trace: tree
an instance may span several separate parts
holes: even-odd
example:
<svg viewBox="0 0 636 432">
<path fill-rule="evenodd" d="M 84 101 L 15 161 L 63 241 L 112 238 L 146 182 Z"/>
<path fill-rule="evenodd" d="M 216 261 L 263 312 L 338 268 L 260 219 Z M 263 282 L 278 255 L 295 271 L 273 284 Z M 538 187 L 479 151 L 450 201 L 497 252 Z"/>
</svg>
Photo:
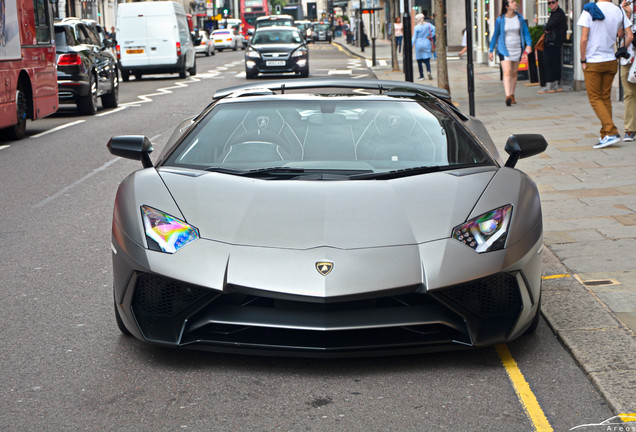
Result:
<svg viewBox="0 0 636 432">
<path fill-rule="evenodd" d="M 271 3 L 272 10 L 276 8 L 275 7 L 276 5 L 280 5 L 281 11 L 287 4 L 287 0 L 270 0 L 270 5 Z"/>
<path fill-rule="evenodd" d="M 395 38 L 395 29 L 394 27 L 395 19 L 398 14 L 399 9 L 398 4 L 399 0 L 387 2 L 389 9 L 389 23 L 391 30 L 391 47 L 392 69 L 395 73 L 400 71 L 398 58 L 397 55 L 397 50 Z"/>
<path fill-rule="evenodd" d="M 438 87 L 446 90 L 450 92 L 450 87 L 449 83 L 447 59 L 447 40 L 445 24 L 446 13 L 445 6 L 445 0 L 435 0 L 435 10 L 436 14 L 435 19 L 436 34 L 437 72 L 437 81 Z"/>
</svg>

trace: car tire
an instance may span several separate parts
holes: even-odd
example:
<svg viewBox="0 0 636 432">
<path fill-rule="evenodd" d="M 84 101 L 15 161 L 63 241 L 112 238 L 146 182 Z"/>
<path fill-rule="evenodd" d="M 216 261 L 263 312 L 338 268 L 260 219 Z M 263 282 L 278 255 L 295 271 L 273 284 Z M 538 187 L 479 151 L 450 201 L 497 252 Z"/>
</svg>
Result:
<svg viewBox="0 0 636 432">
<path fill-rule="evenodd" d="M 188 68 L 188 72 L 190 76 L 195 76 L 197 74 L 196 61 L 196 57 L 193 64 L 193 65 L 189 70 Z"/>
<path fill-rule="evenodd" d="M 537 310 L 535 315 L 530 325 L 524 334 L 531 334 L 535 332 L 539 324 L 541 316 L 541 298 L 540 298 L 537 306 Z"/>
<path fill-rule="evenodd" d="M 186 66 L 184 61 L 184 64 L 182 68 L 179 72 L 179 78 L 184 79 L 185 79 L 187 75 L 187 71 Z"/>
<path fill-rule="evenodd" d="M 248 79 L 252 79 L 257 77 L 258 73 L 253 71 L 246 68 L 246 78 Z"/>
<path fill-rule="evenodd" d="M 232 48 L 233 51 L 237 51 L 238 49 L 238 44 L 235 42 Z"/>
<path fill-rule="evenodd" d="M 118 76 L 119 75 L 115 74 L 112 79 L 111 86 L 111 91 L 101 97 L 102 106 L 105 108 L 116 108 L 118 105 L 118 99 L 119 83 Z"/>
<path fill-rule="evenodd" d="M 130 77 L 130 72 L 128 71 L 123 71 L 123 70 L 121 71 L 122 81 L 127 82 L 129 81 Z"/>
<path fill-rule="evenodd" d="M 16 104 L 17 122 L 16 124 L 5 129 L 7 137 L 12 140 L 18 140 L 24 138 L 26 134 L 26 127 L 28 112 L 28 105 L 27 96 L 19 83 L 16 92 Z"/>
<path fill-rule="evenodd" d="M 211 51 L 211 55 L 215 55 L 216 53 L 216 49 L 214 49 Z"/>
<path fill-rule="evenodd" d="M 309 66 L 307 66 L 307 67 L 301 70 L 300 73 L 300 77 L 303 78 L 307 78 L 309 75 Z"/>
<path fill-rule="evenodd" d="M 97 84 L 97 80 L 95 76 L 91 73 L 89 81 L 89 94 L 85 96 L 79 97 L 77 104 L 78 111 L 83 115 L 94 115 L 97 111 L 97 90 L 98 92 Z"/>
<path fill-rule="evenodd" d="M 116 322 L 118 327 L 121 332 L 122 333 L 127 336 L 131 336 L 132 335 L 130 331 L 126 328 L 120 315 L 116 302 L 114 302 L 114 306 Z"/>
</svg>

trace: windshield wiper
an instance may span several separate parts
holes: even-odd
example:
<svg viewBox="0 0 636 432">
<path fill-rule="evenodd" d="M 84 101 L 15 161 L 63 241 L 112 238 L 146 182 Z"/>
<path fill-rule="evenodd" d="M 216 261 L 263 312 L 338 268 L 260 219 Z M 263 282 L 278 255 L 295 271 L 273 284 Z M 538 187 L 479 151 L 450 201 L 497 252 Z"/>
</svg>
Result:
<svg viewBox="0 0 636 432">
<path fill-rule="evenodd" d="M 206 171 L 247 177 L 258 176 L 269 174 L 301 174 L 305 172 L 305 168 L 283 167 L 272 167 L 250 170 L 245 170 L 233 169 L 221 167 L 210 167 L 206 169 Z"/>
<path fill-rule="evenodd" d="M 383 172 L 367 174 L 353 175 L 349 178 L 353 180 L 376 179 L 385 180 L 409 176 L 445 171 L 449 171 L 459 169 L 473 168 L 485 165 L 483 164 L 472 164 L 441 165 L 431 166 L 423 166 L 413 167 Z"/>
</svg>

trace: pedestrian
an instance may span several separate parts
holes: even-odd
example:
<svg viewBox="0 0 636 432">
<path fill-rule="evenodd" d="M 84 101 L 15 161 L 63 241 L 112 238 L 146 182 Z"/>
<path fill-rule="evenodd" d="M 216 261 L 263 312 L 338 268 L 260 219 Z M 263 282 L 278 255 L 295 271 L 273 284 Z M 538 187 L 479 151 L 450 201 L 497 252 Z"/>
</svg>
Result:
<svg viewBox="0 0 636 432">
<path fill-rule="evenodd" d="M 424 21 L 430 23 L 435 28 L 435 24 L 434 13 L 432 18 L 428 16 L 428 11 L 423 9 Z M 436 44 L 436 34 L 435 34 L 432 39 L 432 47 L 433 45 L 432 52 L 432 56 L 435 60 L 437 58 L 436 49 L 435 50 Z"/>
<path fill-rule="evenodd" d="M 460 59 L 462 58 L 463 54 L 465 54 L 466 53 L 468 49 L 467 46 L 467 41 L 466 30 L 465 28 L 462 32 L 462 43 L 461 41 L 462 49 L 459 51 L 458 55 Z"/>
<path fill-rule="evenodd" d="M 435 35 L 435 27 L 428 22 L 424 20 L 424 15 L 420 13 L 415 16 L 415 21 L 416 25 L 414 29 L 412 40 L 412 44 L 414 48 L 419 71 L 419 79 L 424 80 L 423 65 L 427 65 L 426 66 L 429 81 L 433 79 L 431 72 L 430 59 L 432 55 L 432 42 Z"/>
<path fill-rule="evenodd" d="M 631 44 L 633 38 L 632 25 L 621 7 L 614 4 L 609 0 L 598 0 L 597 3 L 589 3 L 585 5 L 577 24 L 581 28 L 580 49 L 580 60 L 584 75 L 585 86 L 590 104 L 597 116 L 601 122 L 600 137 L 598 143 L 594 144 L 593 148 L 603 148 L 620 142 L 621 138 L 613 121 L 612 112 L 611 90 L 613 81 L 618 69 L 617 55 L 615 49 L 615 42 L 617 38 L 624 40 L 624 44 Z"/>
<path fill-rule="evenodd" d="M 398 53 L 401 53 L 402 48 L 403 32 L 403 25 L 401 21 L 401 18 L 399 16 L 395 18 L 394 29 L 394 34 Z"/>
<path fill-rule="evenodd" d="M 558 0 L 548 0 L 547 4 L 550 11 L 550 17 L 544 27 L 545 34 L 543 59 L 544 61 L 544 69 L 546 76 L 546 86 L 537 92 L 539 93 L 549 93 L 562 92 L 563 90 L 561 83 L 562 53 L 562 48 L 563 42 L 566 38 L 567 26 L 567 22 L 565 12 L 559 6 Z"/>
<path fill-rule="evenodd" d="M 530 53 L 532 44 L 528 26 L 522 15 L 516 12 L 517 4 L 516 0 L 503 0 L 501 14 L 496 20 L 494 33 L 490 42 L 489 53 L 489 60 L 493 62 L 495 46 L 500 60 L 503 73 L 503 83 L 505 94 L 505 101 L 506 105 L 517 104 L 514 95 L 518 78 L 518 67 L 523 51 Z"/>
<path fill-rule="evenodd" d="M 634 142 L 636 133 L 636 83 L 632 83 L 627 80 L 628 74 L 631 67 L 635 60 L 636 54 L 636 37 L 633 36 L 632 43 L 628 45 L 628 52 L 630 56 L 629 60 L 621 56 L 620 60 L 621 80 L 623 84 L 624 96 L 624 101 L 625 133 L 623 138 L 623 142 Z M 632 37 L 636 32 L 636 14 L 633 5 L 630 8 L 630 2 L 626 0 L 622 2 L 622 6 L 626 15 L 631 21 Z"/>
</svg>

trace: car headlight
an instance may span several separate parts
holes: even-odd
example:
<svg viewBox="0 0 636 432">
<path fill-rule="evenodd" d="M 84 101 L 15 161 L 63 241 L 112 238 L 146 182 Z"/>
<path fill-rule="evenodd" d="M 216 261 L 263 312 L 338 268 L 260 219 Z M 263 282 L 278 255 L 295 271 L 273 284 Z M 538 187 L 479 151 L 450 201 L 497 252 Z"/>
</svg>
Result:
<svg viewBox="0 0 636 432">
<path fill-rule="evenodd" d="M 297 49 L 299 50 L 294 51 L 291 56 L 293 58 L 297 57 L 301 57 L 305 55 L 307 51 L 302 49 Z"/>
<path fill-rule="evenodd" d="M 199 238 L 199 232 L 196 228 L 184 222 L 165 213 L 148 206 L 142 206 L 141 209 L 145 231 L 148 241 L 149 249 L 169 253 L 174 253 L 189 243 Z"/>
<path fill-rule="evenodd" d="M 247 52 L 247 56 L 250 58 L 260 58 L 261 56 L 259 52 L 255 50 L 250 48 Z"/>
<path fill-rule="evenodd" d="M 512 205 L 508 205 L 491 211 L 473 219 L 453 229 L 452 237 L 468 246 L 479 253 L 488 252 L 502 249 L 505 243 L 511 218 L 512 209 Z"/>
</svg>

